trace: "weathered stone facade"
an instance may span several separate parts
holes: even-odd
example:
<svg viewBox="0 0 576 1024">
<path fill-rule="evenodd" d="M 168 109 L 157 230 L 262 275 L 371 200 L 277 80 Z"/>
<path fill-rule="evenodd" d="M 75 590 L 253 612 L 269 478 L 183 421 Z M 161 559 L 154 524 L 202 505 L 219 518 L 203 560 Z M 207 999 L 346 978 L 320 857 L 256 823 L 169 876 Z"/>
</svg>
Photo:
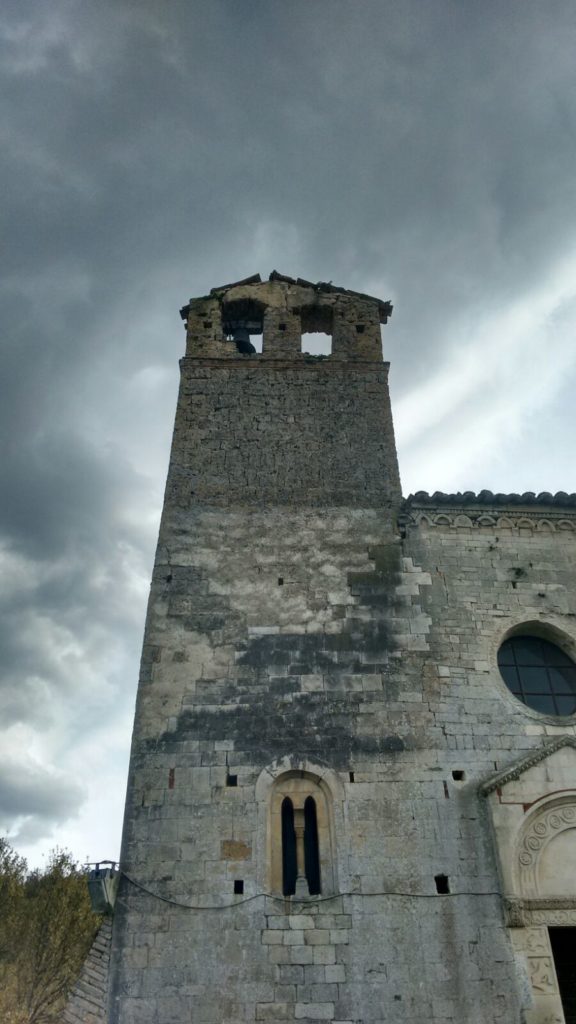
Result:
<svg viewBox="0 0 576 1024">
<path fill-rule="evenodd" d="M 238 1024 L 255 1021 L 329 1021 L 347 1024 L 472 1024 L 564 1021 L 557 995 L 543 1007 L 530 977 L 520 902 L 538 894 L 510 889 L 500 858 L 517 856 L 514 828 L 523 828 L 518 804 L 509 820 L 490 780 L 558 739 L 576 736 L 574 719 L 550 719 L 527 709 L 505 688 L 495 658 L 504 636 L 525 623 L 550 632 L 567 651 L 576 643 L 576 498 L 419 495 L 402 502 L 379 329 L 391 307 L 367 296 L 274 275 L 222 288 L 186 306 L 187 342 L 168 481 L 148 614 L 132 752 L 122 855 L 123 878 L 115 914 L 110 995 L 110 1024 Z M 298 814 L 309 797 L 316 801 L 321 894 L 282 896 L 282 806 L 288 796 Z M 331 332 L 334 350 L 328 358 L 304 356 L 299 348 L 302 329 Z M 576 802 L 576 753 L 570 745 L 563 771 L 565 825 Z M 252 335 L 264 331 L 263 353 L 243 354 L 233 336 L 239 325 Z M 540 797 L 546 799 L 556 781 L 539 773 Z M 556 985 L 553 965 L 546 984 Z"/>
</svg>

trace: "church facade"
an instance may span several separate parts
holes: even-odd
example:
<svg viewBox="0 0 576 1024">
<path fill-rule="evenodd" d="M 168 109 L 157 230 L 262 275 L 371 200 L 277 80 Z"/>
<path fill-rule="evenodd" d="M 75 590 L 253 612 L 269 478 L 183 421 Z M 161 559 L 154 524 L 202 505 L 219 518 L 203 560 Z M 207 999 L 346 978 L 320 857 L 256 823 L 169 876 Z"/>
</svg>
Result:
<svg viewBox="0 0 576 1024">
<path fill-rule="evenodd" d="M 417 494 L 402 500 L 381 336 L 391 305 L 360 293 L 271 274 L 212 290 L 183 309 L 187 338 L 165 500 L 147 618 L 130 768 L 118 898 L 114 913 L 109 992 L 109 1024 L 237 1024 L 288 1021 L 352 1024 L 569 1024 L 576 1021 L 576 495 Z M 332 336 L 330 356 L 303 353 L 302 335 L 318 332 Z"/>
</svg>

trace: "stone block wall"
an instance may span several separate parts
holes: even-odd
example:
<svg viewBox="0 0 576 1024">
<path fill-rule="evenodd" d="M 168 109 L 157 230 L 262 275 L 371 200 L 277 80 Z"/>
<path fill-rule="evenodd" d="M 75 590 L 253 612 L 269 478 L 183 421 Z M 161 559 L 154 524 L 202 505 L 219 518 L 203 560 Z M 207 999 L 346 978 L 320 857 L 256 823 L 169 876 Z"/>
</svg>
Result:
<svg viewBox="0 0 576 1024">
<path fill-rule="evenodd" d="M 291 330 L 282 359 L 226 356 L 213 347 L 228 344 L 218 332 L 200 345 L 199 332 L 189 334 L 160 538 L 151 589 L 132 750 L 121 867 L 124 872 L 114 923 L 109 1024 L 240 1024 L 255 1021 L 332 1021 L 334 1024 L 520 1024 L 526 1012 L 526 992 L 503 906 L 484 780 L 559 734 L 574 735 L 573 720 L 549 720 L 521 705 L 504 687 L 496 663 L 497 650 L 508 630 L 537 621 L 556 630 L 566 648 L 576 643 L 576 506 L 494 507 L 411 499 L 401 507 L 385 368 L 369 359 L 308 362 L 287 357 Z M 278 793 L 300 786 L 324 801 L 320 828 L 321 891 L 318 896 L 284 897 L 279 867 Z M 273 289 L 302 306 L 300 284 L 272 281 Z M 219 290 L 205 301 L 221 309 L 230 292 Z M 274 305 L 255 283 L 240 286 Z"/>
<path fill-rule="evenodd" d="M 512 527 L 456 525 L 457 509 L 449 522 L 407 526 L 402 539 L 375 509 L 231 511 L 211 510 L 165 514 L 164 536 L 171 535 L 170 560 L 156 565 L 138 712 L 123 863 L 128 875 L 157 895 L 151 896 L 126 883 L 117 920 L 124 986 L 131 994 L 127 1003 L 117 985 L 118 1020 L 183 1020 L 194 1009 L 194 1021 L 308 1020 L 428 1022 L 520 1020 L 521 984 L 505 923 L 486 805 L 477 788 L 487 775 L 574 724 L 547 721 L 519 704 L 506 690 L 496 667 L 496 649 L 510 627 L 538 616 L 573 636 L 576 541 L 570 529 L 546 533 L 514 521 Z M 294 771 L 327 782 L 334 816 L 334 889 L 302 905 L 270 894 L 269 796 L 275 779 Z M 436 876 L 448 878 L 449 895 L 436 892 Z M 164 905 L 158 896 L 205 910 Z M 233 894 L 240 879 L 244 894 Z"/>
<path fill-rule="evenodd" d="M 246 362 L 232 361 L 210 365 L 196 359 L 182 362 L 182 381 L 165 504 L 182 508 L 215 505 L 228 508 L 240 505 L 371 506 L 379 503 L 385 508 L 399 503 L 400 488 L 387 390 L 387 367 L 380 363 L 351 368 L 312 358 L 303 367 L 274 363 L 255 365 L 248 356 Z"/>
</svg>

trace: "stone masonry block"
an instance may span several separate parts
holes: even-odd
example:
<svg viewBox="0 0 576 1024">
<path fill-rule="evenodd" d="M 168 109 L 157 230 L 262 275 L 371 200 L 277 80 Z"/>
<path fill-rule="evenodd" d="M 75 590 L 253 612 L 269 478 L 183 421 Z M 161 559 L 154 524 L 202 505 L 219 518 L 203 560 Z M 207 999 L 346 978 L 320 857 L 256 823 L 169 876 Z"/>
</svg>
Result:
<svg viewBox="0 0 576 1024">
<path fill-rule="evenodd" d="M 256 1006 L 256 1021 L 283 1021 L 289 1019 L 291 1007 L 288 1003 L 276 1002 L 271 1003 L 258 1003 Z"/>
<path fill-rule="evenodd" d="M 296 1019 L 301 1019 L 306 1018 L 310 1020 L 332 1020 L 334 1016 L 334 1003 L 296 1003 L 295 1010 L 295 1015 Z"/>
<path fill-rule="evenodd" d="M 299 945 L 300 946 L 283 947 L 283 951 L 289 954 L 289 959 L 291 963 L 304 965 L 323 961 L 316 961 L 313 953 L 314 947 Z"/>
<path fill-rule="evenodd" d="M 333 946 L 325 947 L 327 946 L 318 946 L 312 947 L 313 951 L 313 962 L 316 964 L 322 964 L 327 965 L 336 963 L 336 954 Z"/>
<path fill-rule="evenodd" d="M 340 964 L 336 965 L 327 965 L 325 969 L 326 982 L 344 983 L 346 979 L 345 967 Z"/>
<path fill-rule="evenodd" d="M 315 924 L 314 918 L 305 914 L 299 914 L 297 915 L 292 915 L 288 918 L 290 929 L 310 929 L 314 928 Z"/>
<path fill-rule="evenodd" d="M 306 932 L 304 938 L 305 943 L 309 945 L 326 945 L 330 943 L 330 932 L 326 929 L 314 929 Z"/>
</svg>

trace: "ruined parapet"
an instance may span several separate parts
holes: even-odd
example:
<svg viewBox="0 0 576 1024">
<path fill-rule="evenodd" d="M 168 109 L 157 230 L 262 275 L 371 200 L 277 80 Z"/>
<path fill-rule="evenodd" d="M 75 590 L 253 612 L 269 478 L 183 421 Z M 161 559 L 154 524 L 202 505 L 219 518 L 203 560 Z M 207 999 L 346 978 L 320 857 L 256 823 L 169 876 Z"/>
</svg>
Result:
<svg viewBox="0 0 576 1024">
<path fill-rule="evenodd" d="M 380 326 L 391 314 L 391 305 L 376 298 L 323 283 L 314 284 L 272 273 L 266 282 L 257 276 L 212 289 L 209 295 L 191 300 L 180 312 L 187 325 L 186 355 L 181 361 L 182 376 L 167 494 L 174 506 L 294 505 L 307 506 L 396 507 L 401 497 L 388 388 L 388 363 L 383 362 Z M 302 335 L 331 335 L 332 349 L 329 355 L 311 355 L 303 350 Z M 262 337 L 262 352 L 258 352 L 252 341 Z"/>
<path fill-rule="evenodd" d="M 302 279 L 293 279 L 273 272 L 267 282 L 262 282 L 259 274 L 239 282 L 212 289 L 209 295 L 194 299 L 180 311 L 187 328 L 187 358 L 229 359 L 248 355 L 263 360 L 302 361 L 310 357 L 303 353 L 301 339 L 303 334 L 318 333 L 332 336 L 332 352 L 326 358 L 336 361 L 359 362 L 382 362 L 380 325 L 386 322 L 392 311 L 392 304 L 364 294 L 336 287 L 329 283 L 313 284 Z M 250 352 L 249 337 L 263 335 L 262 353 Z"/>
</svg>

